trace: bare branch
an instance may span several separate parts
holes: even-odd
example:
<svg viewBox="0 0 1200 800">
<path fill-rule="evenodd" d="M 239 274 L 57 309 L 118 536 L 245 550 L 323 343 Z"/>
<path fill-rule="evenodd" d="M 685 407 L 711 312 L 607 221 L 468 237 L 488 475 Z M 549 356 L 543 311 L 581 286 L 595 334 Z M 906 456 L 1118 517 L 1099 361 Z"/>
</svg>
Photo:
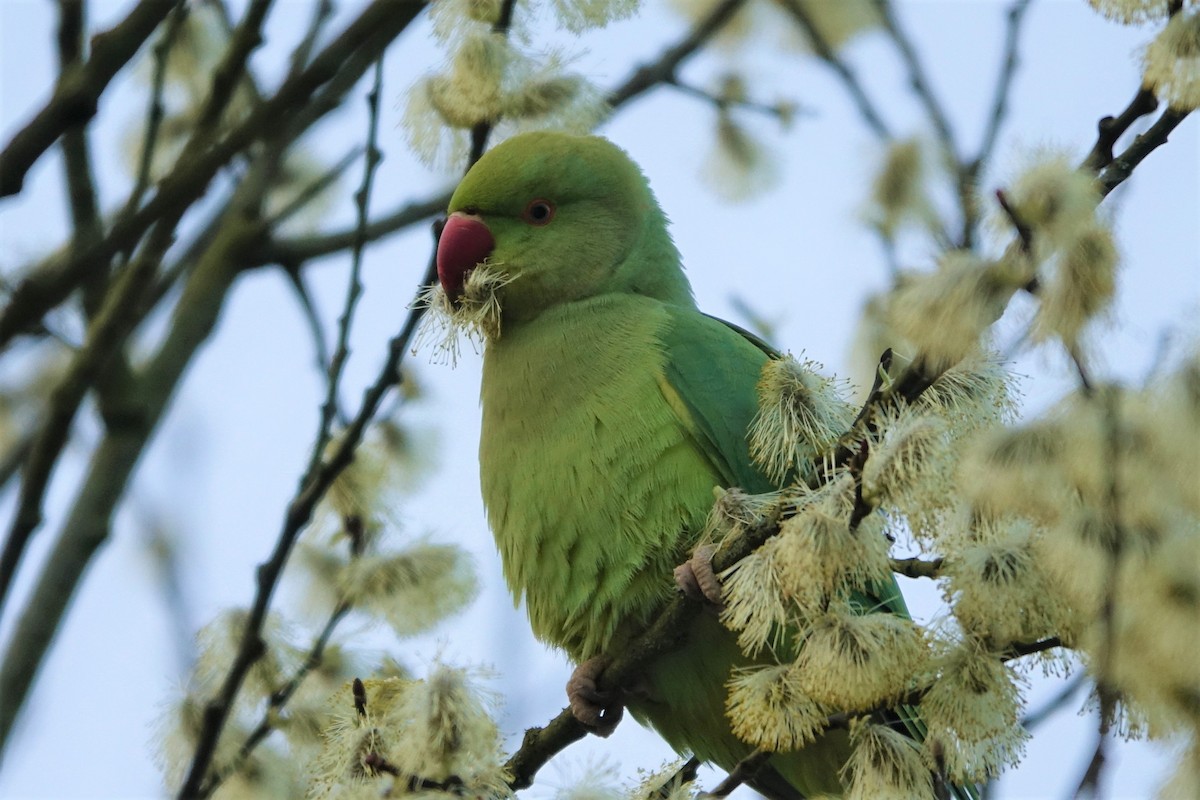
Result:
<svg viewBox="0 0 1200 800">
<path fill-rule="evenodd" d="M 948 116 L 937 98 L 911 41 L 900 28 L 894 14 L 890 0 L 874 0 L 874 5 L 879 15 L 885 30 L 899 51 L 908 71 L 909 83 L 917 99 L 924 108 L 933 126 L 948 162 L 957 168 L 959 164 L 958 148 L 951 127 Z"/>
<path fill-rule="evenodd" d="M 338 393 L 342 372 L 349 353 L 349 336 L 357 303 L 362 293 L 361 268 L 370 196 L 376 169 L 383 156 L 378 150 L 379 100 L 381 92 L 383 59 L 382 54 L 376 62 L 372 87 L 367 96 L 369 114 L 362 183 L 355 195 L 357 214 L 356 236 L 351 249 L 351 261 L 343 310 L 338 323 L 338 335 L 334 352 L 328 367 L 326 396 L 322 405 L 316 444 L 313 448 L 307 471 L 311 473 L 322 456 L 329 441 L 338 405 Z"/>
<path fill-rule="evenodd" d="M 667 50 L 651 64 L 640 66 L 624 83 L 608 95 L 608 104 L 614 109 L 623 105 L 658 85 L 673 80 L 679 67 L 705 43 L 732 19 L 733 15 L 744 5 L 745 0 L 721 0 L 691 31 L 682 41 Z"/>
<path fill-rule="evenodd" d="M 839 77 L 863 120 L 869 129 L 881 140 L 890 141 L 893 137 L 892 133 L 851 68 L 838 56 L 816 27 L 807 10 L 795 0 L 780 0 L 781 7 L 793 17 L 812 45 L 815 54 Z"/>
<path fill-rule="evenodd" d="M 1007 20 L 1003 61 L 998 75 L 991 105 L 991 111 L 979 151 L 971 166 L 974 175 L 978 175 L 992 157 L 1004 120 L 1007 115 L 1012 83 L 1019 65 L 1018 50 L 1021 27 L 1032 0 L 1014 0 L 1007 13 Z"/>
<path fill-rule="evenodd" d="M 702 794 L 702 798 L 712 797 L 717 798 L 724 798 L 731 794 L 737 788 L 751 780 L 765 764 L 773 753 L 760 748 L 754 750 L 751 754 L 740 760 L 721 782 L 711 790 Z"/>
<path fill-rule="evenodd" d="M 1106 167 L 1113 161 L 1113 150 L 1118 139 L 1141 117 L 1151 113 L 1158 107 L 1158 101 L 1151 90 L 1141 87 L 1127 107 L 1117 117 L 1107 116 L 1102 118 L 1097 125 L 1098 135 L 1096 143 L 1084 162 L 1084 166 L 1097 173 Z"/>
<path fill-rule="evenodd" d="M 163 100 L 169 56 L 180 31 L 190 12 L 186 2 L 179 2 L 173 10 L 154 48 L 154 70 L 143 132 L 137 173 L 134 186 L 121 213 L 127 216 L 138 208 L 150 184 L 154 156 L 158 142 L 158 136 L 165 113 Z"/>
<path fill-rule="evenodd" d="M 238 273 L 238 250 L 259 234 L 257 228 L 235 212 L 192 274 L 176 307 L 166 339 L 138 379 L 136 389 L 127 393 L 124 406 L 106 420 L 106 433 L 92 455 L 88 469 L 62 529 L 14 627 L 0 667 L 0 747 L 1 751 L 45 654 L 84 571 L 99 546 L 107 539 L 114 507 L 123 496 L 126 483 L 192 356 L 208 337 L 216 323 L 223 299 Z M 123 275 L 133 275 L 134 261 Z"/>
<path fill-rule="evenodd" d="M 1191 112 L 1169 107 L 1149 129 L 1135 137 L 1134 142 L 1110 162 L 1100 173 L 1098 179 L 1101 194 L 1105 196 L 1131 176 L 1135 168 L 1153 151 L 1167 142 L 1170 134 Z"/>
<path fill-rule="evenodd" d="M 68 370 L 52 393 L 48 410 L 41 422 L 28 457 L 24 464 L 18 504 L 0 559 L 0 610 L 6 600 L 27 542 L 42 520 L 42 504 L 52 471 L 69 437 L 75 416 L 86 393 L 108 366 L 116 351 L 141 319 L 136 313 L 142 296 L 163 254 L 173 239 L 173 225 L 159 227 L 145 250 L 122 272 L 113 288 L 106 293 L 104 304 L 90 326 L 88 340 L 83 349 L 75 353 Z"/>
<path fill-rule="evenodd" d="M 133 214 L 116 222 L 106 236 L 91 246 L 73 252 L 40 268 L 15 288 L 0 318 L 0 349 L 33 324 L 68 295 L 91 265 L 105 261 L 134 242 L 155 222 L 168 214 L 182 211 L 202 195 L 217 171 L 256 140 L 280 129 L 280 125 L 300 113 L 310 98 L 323 86 L 354 67 L 348 63 L 352 55 L 365 54 L 373 60 L 424 7 L 420 2 L 397 4 L 391 0 L 375 0 L 299 74 L 288 77 L 272 98 L 263 102 L 219 141 L 190 160 L 181 160 L 174 171 L 162 179 L 154 196 Z"/>
<path fill-rule="evenodd" d="M 99 98 L 113 77 L 136 53 L 171 9 L 173 5 L 157 0 L 141 0 L 119 24 L 91 39 L 91 58 L 63 73 L 49 102 L 23 127 L 15 134 L 0 154 L 0 198 L 13 195 L 21 191 L 27 171 L 65 130 L 88 121 L 96 114 Z"/>
<path fill-rule="evenodd" d="M 941 571 L 944 565 L 944 559 L 938 557 L 930 559 L 913 558 L 895 559 L 890 559 L 890 568 L 893 572 L 912 579 L 925 578 L 935 579 L 941 577 Z"/>
</svg>

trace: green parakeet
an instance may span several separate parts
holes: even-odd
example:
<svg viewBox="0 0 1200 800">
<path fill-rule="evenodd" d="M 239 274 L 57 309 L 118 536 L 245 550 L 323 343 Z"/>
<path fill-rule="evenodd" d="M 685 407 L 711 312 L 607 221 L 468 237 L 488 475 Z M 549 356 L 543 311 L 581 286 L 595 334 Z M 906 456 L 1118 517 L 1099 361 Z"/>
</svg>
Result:
<svg viewBox="0 0 1200 800">
<path fill-rule="evenodd" d="M 454 192 L 437 256 L 438 278 L 449 299 L 458 298 L 479 262 L 503 276 L 494 291 L 500 323 L 489 328 L 484 353 L 480 458 L 482 493 L 507 580 L 516 600 L 524 599 L 534 633 L 580 664 L 640 634 L 676 591 L 670 575 L 696 546 L 717 487 L 737 487 L 754 494 L 778 489 L 751 460 L 746 432 L 757 410 L 756 386 L 770 349 L 741 330 L 698 311 L 661 209 L 640 170 L 619 148 L 602 138 L 535 132 L 512 138 L 483 155 Z M 733 735 L 724 709 L 731 667 L 752 664 L 714 614 L 696 616 L 684 647 L 654 662 L 626 703 L 635 717 L 657 730 L 673 747 L 729 769 L 753 749 Z M 840 771 L 850 752 L 847 732 L 835 729 L 802 750 L 777 754 L 751 785 L 777 799 L 842 794 Z M 894 584 L 880 601 L 896 613 L 907 614 Z"/>
</svg>

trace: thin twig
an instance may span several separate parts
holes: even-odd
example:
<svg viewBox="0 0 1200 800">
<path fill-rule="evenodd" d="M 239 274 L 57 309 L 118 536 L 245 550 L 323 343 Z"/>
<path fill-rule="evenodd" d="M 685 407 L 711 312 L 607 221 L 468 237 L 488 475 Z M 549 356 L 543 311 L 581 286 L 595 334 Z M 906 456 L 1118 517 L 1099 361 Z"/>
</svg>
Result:
<svg viewBox="0 0 1200 800">
<path fill-rule="evenodd" d="M 1100 705 L 1097 735 L 1092 757 L 1075 793 L 1075 797 L 1099 796 L 1100 783 L 1107 758 L 1106 754 L 1110 730 L 1115 721 L 1118 692 L 1113 680 L 1116 645 L 1116 595 L 1122 557 L 1126 543 L 1126 534 L 1122 520 L 1121 488 L 1119 463 L 1122 437 L 1119 403 L 1120 395 L 1115 389 L 1097 393 L 1081 375 L 1083 391 L 1090 401 L 1102 403 L 1105 426 L 1106 465 L 1108 469 L 1107 484 L 1104 500 L 1108 527 L 1112 539 L 1107 544 L 1106 572 L 1099 624 L 1100 636 L 1095 661 L 1096 690 Z"/>
<path fill-rule="evenodd" d="M 912 579 L 925 578 L 935 579 L 941 577 L 941 571 L 944 565 L 944 559 L 940 557 L 925 559 L 914 557 L 915 558 L 890 559 L 890 568 L 893 572 Z"/>
<path fill-rule="evenodd" d="M 974 174 L 978 175 L 991 159 L 998 141 L 1000 131 L 1007 114 L 1012 84 L 1019 65 L 1018 53 L 1021 27 L 1032 0 L 1014 0 L 1006 15 L 1007 20 L 1003 59 L 998 75 L 991 105 L 991 109 L 981 145 L 971 167 Z"/>
<path fill-rule="evenodd" d="M 755 750 L 751 753 L 737 762 L 733 769 L 729 771 L 725 778 L 711 790 L 701 794 L 699 798 L 722 798 L 726 797 L 739 787 L 753 779 L 773 754 L 772 752 L 760 748 Z"/>
<path fill-rule="evenodd" d="M 362 257 L 366 241 L 365 234 L 369 212 L 369 201 L 376 171 L 382 157 L 378 149 L 379 105 L 382 84 L 383 60 L 382 54 L 376 62 L 372 87 L 366 98 L 368 107 L 367 138 L 365 148 L 362 183 L 355 195 L 357 222 L 356 236 L 351 248 L 351 261 L 343 310 L 338 323 L 338 332 L 335 349 L 328 366 L 326 395 L 321 408 L 317 437 L 306 472 L 312 472 L 317 462 L 322 456 L 332 434 L 332 428 L 339 406 L 338 397 L 341 377 L 349 352 L 349 338 L 355 310 L 363 289 L 361 278 Z"/>
<path fill-rule="evenodd" d="M 96 195 L 89 154 L 86 127 L 82 122 L 65 130 L 62 142 L 67 192 L 69 198 L 75 242 L 89 239 L 98 232 L 98 219 Z M 64 0 L 58 4 L 60 9 L 58 36 L 60 80 L 68 71 L 79 68 L 82 63 L 85 32 L 84 6 L 81 0 Z"/>
<path fill-rule="evenodd" d="M 301 665 L 290 679 L 270 696 L 267 706 L 258 723 L 247 736 L 237 753 L 222 770 L 201 787 L 197 798 L 209 798 L 229 776 L 236 774 L 252 753 L 276 728 L 275 722 L 280 711 L 284 708 L 312 671 L 321 665 L 325 650 L 336 628 L 351 610 L 351 606 L 344 601 L 339 603 L 314 641 Z"/>
<path fill-rule="evenodd" d="M 121 213 L 126 216 L 138 208 L 150 185 L 154 156 L 158 144 L 159 132 L 165 113 L 163 101 L 167 71 L 170 54 L 179 33 L 190 12 L 189 4 L 180 0 L 166 21 L 166 25 L 154 47 L 154 68 L 141 143 L 139 163 L 134 187 L 129 196 Z"/>
<path fill-rule="evenodd" d="M 323 325 L 301 270 L 286 268 L 282 270 L 286 276 L 288 283 L 294 290 L 313 342 L 315 364 L 317 371 L 323 378 L 327 378 L 330 368 L 330 358 Z M 339 406 L 338 419 L 342 416 Z"/>
<path fill-rule="evenodd" d="M 863 120 L 876 137 L 886 142 L 893 139 L 892 133 L 851 68 L 836 53 L 817 28 L 807 9 L 795 0 L 780 0 L 780 5 L 795 20 L 807 37 L 813 48 L 814 53 L 839 77 Z"/>
<path fill-rule="evenodd" d="M 0 317 L 0 348 L 38 321 L 48 310 L 64 300 L 91 265 L 107 259 L 139 239 L 148 228 L 165 215 L 187 208 L 204 193 L 217 171 L 254 142 L 280 128 L 280 124 L 305 111 L 306 104 L 320 88 L 345 73 L 353 56 L 364 52 L 372 59 L 406 27 L 424 7 L 420 2 L 398 4 L 390 0 L 375 0 L 312 60 L 304 72 L 287 78 L 274 95 L 253 109 L 249 115 L 218 141 L 190 160 L 181 160 L 173 171 L 159 182 L 157 191 L 139 210 L 114 224 L 105 237 L 94 244 L 46 264 L 17 285 Z"/>
<path fill-rule="evenodd" d="M 117 350 L 140 320 L 136 310 L 158 264 L 173 239 L 173 225 L 157 227 L 143 252 L 120 273 L 114 286 L 106 294 L 103 305 L 92 321 L 85 346 L 74 354 L 70 366 L 51 394 L 47 410 L 41 421 L 28 457 L 23 466 L 21 486 L 17 506 L 0 558 L 0 611 L 4 606 L 19 564 L 29 539 L 42 522 L 42 505 L 52 472 L 69 438 L 76 414 L 87 392 L 104 372 Z"/>
<path fill-rule="evenodd" d="M 1170 133 L 1192 112 L 1169 107 L 1149 129 L 1135 137 L 1134 142 L 1110 162 L 1099 174 L 1098 182 L 1101 195 L 1106 196 L 1131 176 L 1135 168 L 1153 151 L 1167 142 Z"/>
<path fill-rule="evenodd" d="M 733 98 L 712 92 L 684 81 L 673 75 L 663 81 L 682 92 L 712 105 L 719 110 L 731 108 L 740 108 L 774 118 L 786 126 L 798 115 L 807 115 L 813 113 L 807 109 L 785 103 L 777 103 L 769 104 L 745 98 Z"/>
<path fill-rule="evenodd" d="M 910 39 L 900 28 L 890 0 L 874 0 L 874 5 L 886 31 L 899 52 L 908 72 L 909 83 L 920 104 L 924 107 L 949 164 L 959 166 L 958 147 L 947 115 L 935 93 Z"/>
<path fill-rule="evenodd" d="M 1032 731 L 1064 707 L 1083 685 L 1087 678 L 1086 673 L 1080 672 L 1069 680 L 1057 694 L 1038 709 L 1027 714 L 1020 721 L 1021 726 L 1028 731 Z"/>
<path fill-rule="evenodd" d="M 636 98 L 648 90 L 673 79 L 682 63 L 688 59 L 706 42 L 728 23 L 741 7 L 745 4 L 746 0 L 721 0 L 680 42 L 664 51 L 655 61 L 637 68 L 629 78 L 608 95 L 607 102 L 613 110 Z"/>
<path fill-rule="evenodd" d="M 141 0 L 119 24 L 91 38 L 91 55 L 86 63 L 81 63 L 61 76 L 51 98 L 41 110 L 13 136 L 0 154 L 0 198 L 13 195 L 21 191 L 27 171 L 65 130 L 89 121 L 97 111 L 99 98 L 118 71 L 129 62 L 173 6 L 158 0 Z"/>
</svg>

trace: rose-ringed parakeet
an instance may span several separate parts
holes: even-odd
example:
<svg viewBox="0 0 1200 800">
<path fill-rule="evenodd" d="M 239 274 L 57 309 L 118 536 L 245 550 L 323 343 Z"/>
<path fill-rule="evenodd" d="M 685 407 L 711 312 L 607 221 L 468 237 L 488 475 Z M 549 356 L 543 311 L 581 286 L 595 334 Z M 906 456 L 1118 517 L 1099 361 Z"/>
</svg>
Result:
<svg viewBox="0 0 1200 800">
<path fill-rule="evenodd" d="M 756 383 L 772 352 L 753 336 L 698 311 L 662 212 L 641 171 L 618 147 L 601 138 L 536 132 L 515 137 L 490 150 L 467 174 L 453 195 L 437 258 L 440 284 L 453 304 L 479 263 L 498 276 L 494 290 L 499 322 L 488 327 L 483 370 L 480 460 L 482 493 L 509 587 L 525 603 L 535 636 L 565 651 L 577 663 L 587 662 L 640 634 L 676 591 L 671 573 L 695 548 L 718 486 L 759 493 L 779 488 L 752 462 L 746 434 L 758 406 Z M 731 668 L 752 663 L 714 614 L 695 616 L 684 647 L 657 660 L 625 699 L 633 715 L 659 732 L 675 748 L 729 769 L 754 749 L 734 736 L 724 710 Z M 761 792 L 780 799 L 842 794 L 841 770 L 850 752 L 847 732 L 833 729 L 802 750 L 774 755 L 751 783 Z M 895 613 L 907 614 L 894 582 L 876 600 Z"/>
</svg>

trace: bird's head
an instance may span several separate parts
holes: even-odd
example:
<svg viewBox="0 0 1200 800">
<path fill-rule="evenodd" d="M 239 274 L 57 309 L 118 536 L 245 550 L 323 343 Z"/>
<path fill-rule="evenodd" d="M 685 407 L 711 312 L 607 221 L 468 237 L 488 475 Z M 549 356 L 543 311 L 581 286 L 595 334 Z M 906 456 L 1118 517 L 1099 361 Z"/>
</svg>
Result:
<svg viewBox="0 0 1200 800">
<path fill-rule="evenodd" d="M 482 264 L 499 276 L 494 295 L 505 323 L 529 319 L 554 306 L 610 292 L 635 292 L 672 302 L 691 302 L 689 286 L 680 269 L 678 255 L 666 229 L 666 220 L 638 167 L 619 147 L 599 137 L 542 132 L 517 135 L 487 152 L 467 173 L 450 200 L 449 216 L 439 241 L 437 263 L 439 283 L 452 302 L 461 296 L 474 270 Z"/>
</svg>

